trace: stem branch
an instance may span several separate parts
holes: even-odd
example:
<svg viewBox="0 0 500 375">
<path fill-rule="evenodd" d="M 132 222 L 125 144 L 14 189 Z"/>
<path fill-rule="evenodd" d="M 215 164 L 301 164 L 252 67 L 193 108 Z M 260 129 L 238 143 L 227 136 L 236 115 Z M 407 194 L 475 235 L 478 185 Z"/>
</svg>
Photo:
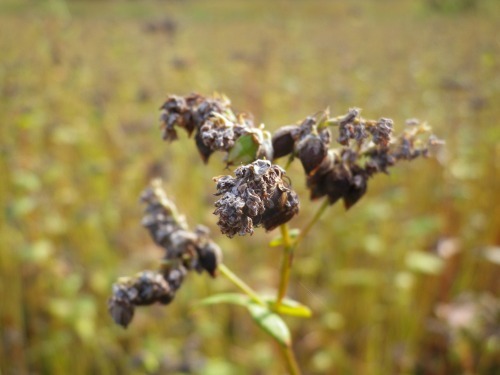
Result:
<svg viewBox="0 0 500 375">
<path fill-rule="evenodd" d="M 281 265 L 279 286 L 276 301 L 276 307 L 278 307 L 285 296 L 288 288 L 291 268 L 293 261 L 294 251 L 297 246 L 304 238 L 319 219 L 329 205 L 329 201 L 326 199 L 311 220 L 299 234 L 296 239 L 292 243 L 287 223 L 280 226 L 283 244 L 283 255 Z"/>
<path fill-rule="evenodd" d="M 280 274 L 280 279 L 278 292 L 276 300 L 276 307 L 278 307 L 285 295 L 287 290 L 290 276 L 290 272 L 293 260 L 293 253 L 294 247 L 292 243 L 287 223 L 280 226 L 280 227 L 284 249 L 283 254 L 281 265 Z"/>
<path fill-rule="evenodd" d="M 266 306 L 266 304 L 253 289 L 249 286 L 235 274 L 225 265 L 222 263 L 218 265 L 218 270 L 230 281 L 246 294 L 254 301 L 262 306 Z"/>
</svg>

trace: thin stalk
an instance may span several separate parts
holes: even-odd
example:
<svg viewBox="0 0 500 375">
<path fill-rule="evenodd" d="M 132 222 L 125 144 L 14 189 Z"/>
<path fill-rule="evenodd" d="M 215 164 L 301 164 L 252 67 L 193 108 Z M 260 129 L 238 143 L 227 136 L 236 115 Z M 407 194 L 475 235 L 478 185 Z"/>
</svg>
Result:
<svg viewBox="0 0 500 375">
<path fill-rule="evenodd" d="M 280 228 L 282 236 L 283 246 L 284 247 L 280 271 L 280 279 L 278 291 L 276 301 L 276 307 L 278 307 L 285 295 L 287 290 L 290 276 L 290 272 L 293 261 L 293 249 L 292 240 L 289 231 L 288 224 L 282 224 Z"/>
<path fill-rule="evenodd" d="M 254 301 L 262 306 L 266 306 L 266 304 L 253 289 L 249 286 L 235 274 L 225 265 L 221 263 L 218 266 L 218 270 L 230 281 L 246 294 Z"/>
<path fill-rule="evenodd" d="M 287 223 L 280 226 L 283 244 L 283 253 L 280 271 L 280 278 L 278 291 L 276 299 L 276 307 L 280 307 L 279 306 L 286 294 L 288 287 L 290 277 L 290 273 L 294 255 L 294 251 L 298 245 L 309 232 L 314 225 L 320 218 L 329 205 L 328 200 L 325 200 L 311 220 L 299 234 L 297 238 L 292 242 Z"/>
<path fill-rule="evenodd" d="M 329 204 L 329 203 L 328 199 L 325 199 L 325 200 L 319 208 L 311 220 L 300 232 L 294 242 L 293 245 L 294 248 L 298 246 L 298 245 L 305 237 L 316 223 L 321 217 L 326 209 L 328 208 Z"/>
<path fill-rule="evenodd" d="M 290 375 L 299 375 L 302 373 L 301 372 L 291 346 L 284 347 L 284 346 L 279 345 L 282 354 L 286 364 L 287 369 Z"/>
</svg>

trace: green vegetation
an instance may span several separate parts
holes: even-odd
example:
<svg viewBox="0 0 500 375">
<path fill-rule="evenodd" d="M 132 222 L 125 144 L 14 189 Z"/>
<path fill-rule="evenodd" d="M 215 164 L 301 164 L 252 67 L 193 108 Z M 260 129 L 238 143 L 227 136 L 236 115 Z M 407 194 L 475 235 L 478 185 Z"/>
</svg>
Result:
<svg viewBox="0 0 500 375">
<path fill-rule="evenodd" d="M 346 213 L 341 205 L 330 207 L 296 252 L 288 296 L 312 308 L 311 319 L 285 318 L 293 333 L 296 357 L 306 374 L 495 374 L 500 367 L 499 306 L 500 198 L 500 46 L 497 40 L 500 6 L 497 0 L 478 2 L 462 11 L 436 12 L 423 1 L 296 2 L 176 1 L 7 1 L 0 2 L 0 299 L 0 373 L 4 374 L 113 374 L 176 373 L 222 374 L 283 373 L 277 351 L 241 309 L 225 305 L 201 306 L 197 303 L 212 294 L 236 291 L 226 279 L 191 275 L 171 305 L 137 309 L 133 324 L 126 330 L 114 325 L 105 308 L 111 285 L 120 276 L 156 267 L 161 253 L 140 225 L 139 195 L 152 177 L 163 177 L 167 192 L 190 222 L 207 225 L 224 253 L 224 262 L 253 288 L 274 296 L 281 251 L 267 245 L 279 233 L 258 231 L 250 238 L 230 240 L 218 233 L 215 216 L 210 213 L 215 190 L 210 177 L 226 173 L 217 153 L 204 168 L 191 140 L 166 144 L 160 140 L 158 109 L 168 94 L 225 92 L 235 108 L 248 111 L 273 130 L 326 107 L 339 114 L 358 105 L 366 117 L 391 116 L 400 130 L 407 118 L 416 116 L 429 122 L 448 145 L 436 159 L 414 161 L 372 181 L 362 203 Z M 291 221 L 291 227 L 304 227 L 322 203 L 303 203 L 300 215 Z M 305 182 L 296 177 L 293 186 L 300 196 L 307 196 Z M 295 162 L 286 174 L 303 177 L 301 166 Z"/>
</svg>

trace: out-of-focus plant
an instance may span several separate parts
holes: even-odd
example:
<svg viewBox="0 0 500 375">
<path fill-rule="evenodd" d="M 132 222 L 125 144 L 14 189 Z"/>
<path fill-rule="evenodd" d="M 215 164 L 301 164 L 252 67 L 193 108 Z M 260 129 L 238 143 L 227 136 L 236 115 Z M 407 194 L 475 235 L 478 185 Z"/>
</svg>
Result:
<svg viewBox="0 0 500 375">
<path fill-rule="evenodd" d="M 113 287 L 113 294 L 108 303 L 109 312 L 116 323 L 126 328 L 133 318 L 135 307 L 157 303 L 170 304 L 189 271 L 206 272 L 212 277 L 222 274 L 244 293 L 227 293 L 211 296 L 202 301 L 202 305 L 229 303 L 244 306 L 258 325 L 279 344 L 289 374 L 299 374 L 300 370 L 292 349 L 292 336 L 281 315 L 308 317 L 312 314 L 310 308 L 286 297 L 295 250 L 329 206 L 341 200 L 348 210 L 366 194 L 369 180 L 378 173 L 385 173 L 397 163 L 428 155 L 433 148 L 444 143 L 431 134 L 431 128 L 417 120 L 408 120 L 404 131 L 397 136 L 393 135 L 393 121 L 388 118 L 369 120 L 362 118 L 360 109 L 351 107 L 345 115 L 331 116 L 328 110 L 321 111 L 293 125 L 283 126 L 272 134 L 262 126 L 256 126 L 249 114 L 233 112 L 229 99 L 221 95 L 206 97 L 196 94 L 184 96 L 170 96 L 162 106 L 161 126 L 163 139 L 169 141 L 177 140 L 179 129 L 184 129 L 194 140 L 203 162 L 207 163 L 211 155 L 218 151 L 224 152 L 227 167 L 236 166 L 234 174 L 215 177 L 217 200 L 214 205 L 220 231 L 230 238 L 252 234 L 257 227 L 264 227 L 267 232 L 280 227 L 280 234 L 269 244 L 276 247 L 281 246 L 283 251 L 276 296 L 272 298 L 260 294 L 249 286 L 223 263 L 221 248 L 210 238 L 208 229 L 200 225 L 191 230 L 163 189 L 159 180 L 154 180 L 140 198 L 146 206 L 143 224 L 149 231 L 154 242 L 166 251 L 158 271 L 144 271 L 133 277 L 120 278 Z M 323 204 L 303 229 L 290 229 L 288 223 L 299 211 L 299 199 L 286 172 L 287 167 L 297 158 L 302 165 L 311 200 L 324 199 Z M 335 140 L 339 145 L 332 148 L 332 128 L 337 130 Z M 277 165 L 277 159 L 286 160 L 284 166 Z"/>
</svg>

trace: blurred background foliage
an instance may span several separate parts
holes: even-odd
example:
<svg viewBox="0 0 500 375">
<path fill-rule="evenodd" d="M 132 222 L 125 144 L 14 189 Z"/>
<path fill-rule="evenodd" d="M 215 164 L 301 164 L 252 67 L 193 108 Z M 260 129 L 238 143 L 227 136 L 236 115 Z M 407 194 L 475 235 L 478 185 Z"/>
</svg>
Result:
<svg viewBox="0 0 500 375">
<path fill-rule="evenodd" d="M 153 245 L 140 223 L 139 193 L 152 177 L 163 177 L 167 191 L 192 224 L 207 224 L 223 249 L 226 263 L 257 290 L 272 291 L 276 288 L 280 251 L 267 245 L 274 234 L 257 231 L 253 237 L 230 240 L 216 234 L 212 177 L 226 172 L 216 154 L 205 168 L 190 141 L 163 144 L 158 127 L 159 107 L 168 94 L 224 92 L 238 110 L 251 112 L 271 129 L 297 121 L 330 105 L 332 114 L 344 114 L 349 107 L 360 106 L 366 118 L 392 117 L 400 131 L 410 116 L 428 121 L 448 145 L 436 158 L 403 164 L 388 176 L 376 177 L 363 201 L 346 214 L 340 204 L 331 208 L 298 251 L 294 266 L 290 296 L 314 308 L 312 320 L 287 319 L 295 335 L 295 350 L 305 374 L 494 374 L 500 373 L 499 291 L 500 251 L 500 54 L 500 1 L 262 1 L 4 1 L 0 2 L 0 373 L 5 374 L 271 374 L 284 373 L 275 349 L 242 310 L 232 306 L 196 307 L 193 302 L 216 292 L 235 290 L 225 279 L 191 275 L 171 305 L 140 309 L 128 330 L 114 325 L 105 308 L 111 285 L 117 277 L 156 267 L 162 252 Z M 293 165 L 289 173 L 302 198 L 302 213 L 290 224 L 301 228 L 320 203 L 307 201 L 301 166 Z"/>
</svg>

